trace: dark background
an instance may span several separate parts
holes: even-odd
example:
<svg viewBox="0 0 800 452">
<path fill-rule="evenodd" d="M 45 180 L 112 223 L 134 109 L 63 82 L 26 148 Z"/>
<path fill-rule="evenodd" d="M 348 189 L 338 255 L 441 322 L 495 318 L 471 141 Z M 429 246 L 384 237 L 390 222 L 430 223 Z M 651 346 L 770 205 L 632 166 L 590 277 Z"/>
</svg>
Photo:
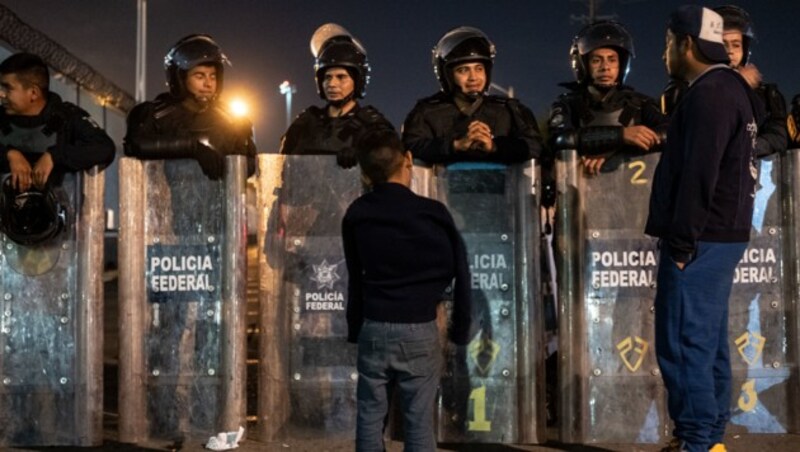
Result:
<svg viewBox="0 0 800 452">
<path fill-rule="evenodd" d="M 377 106 L 398 128 L 417 99 L 434 93 L 438 88 L 430 62 L 430 49 L 447 30 L 462 25 L 476 26 L 488 34 L 499 50 L 492 80 L 504 87 L 513 86 L 517 96 L 542 119 L 561 90 L 556 83 L 573 79 L 567 54 L 572 38 L 583 25 L 573 17 L 588 14 L 587 1 L 574 0 L 459 0 L 374 0 L 370 1 L 268 0 L 148 0 L 147 98 L 151 98 L 164 89 L 163 56 L 180 37 L 193 33 L 211 33 L 234 64 L 226 71 L 225 94 L 248 97 L 260 152 L 274 152 L 285 127 L 285 99 L 277 90 L 282 80 L 289 80 L 298 87 L 293 102 L 293 117 L 310 104 L 321 104 L 314 85 L 309 40 L 315 29 L 326 21 L 343 25 L 366 46 L 373 72 L 365 102 Z M 136 0 L 0 0 L 26 22 L 50 36 L 132 95 L 135 91 Z M 800 90 L 800 0 L 748 0 L 739 2 L 752 16 L 757 37 L 752 59 L 768 81 L 777 83 L 789 102 Z M 661 57 L 664 45 L 665 24 L 671 10 L 687 1 L 659 0 L 597 0 L 600 15 L 615 15 L 634 36 L 636 53 L 628 83 L 645 93 L 657 98 L 667 80 Z M 707 2 L 710 7 L 727 2 Z"/>
</svg>

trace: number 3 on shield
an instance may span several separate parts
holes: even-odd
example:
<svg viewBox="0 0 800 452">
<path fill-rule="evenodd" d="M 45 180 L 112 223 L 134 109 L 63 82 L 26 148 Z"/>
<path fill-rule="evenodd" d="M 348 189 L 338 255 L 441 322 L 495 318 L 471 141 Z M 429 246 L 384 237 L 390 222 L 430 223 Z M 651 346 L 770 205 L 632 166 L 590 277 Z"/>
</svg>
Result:
<svg viewBox="0 0 800 452">
<path fill-rule="evenodd" d="M 648 182 L 646 178 L 641 177 L 646 168 L 646 165 L 644 161 L 633 161 L 628 164 L 628 169 L 634 169 L 634 173 L 630 180 L 631 184 L 636 185 L 646 184 Z"/>
<path fill-rule="evenodd" d="M 473 414 L 472 419 L 468 423 L 468 431 L 479 431 L 486 432 L 491 431 L 491 421 L 486 420 L 486 386 L 481 386 L 472 390 L 469 398 L 473 404 Z"/>
</svg>

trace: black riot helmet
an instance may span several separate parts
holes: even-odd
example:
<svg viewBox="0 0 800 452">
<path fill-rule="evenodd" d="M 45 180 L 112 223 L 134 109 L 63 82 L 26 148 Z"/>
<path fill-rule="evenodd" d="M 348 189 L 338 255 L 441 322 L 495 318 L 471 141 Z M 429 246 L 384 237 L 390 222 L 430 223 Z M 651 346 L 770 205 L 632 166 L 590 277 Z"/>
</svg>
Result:
<svg viewBox="0 0 800 452">
<path fill-rule="evenodd" d="M 315 59 L 314 67 L 317 90 L 320 97 L 326 101 L 323 85 L 326 70 L 336 67 L 340 67 L 346 69 L 354 82 L 354 97 L 361 98 L 365 97 L 369 78 L 370 68 L 365 47 L 345 29 L 336 23 L 328 23 L 319 27 L 312 36 L 310 43 L 311 52 Z"/>
<path fill-rule="evenodd" d="M 600 48 L 611 48 L 617 52 L 619 61 L 619 75 L 617 83 L 623 84 L 630 70 L 631 60 L 635 55 L 632 37 L 622 24 L 614 21 L 599 21 L 585 27 L 574 37 L 570 50 L 572 69 L 576 80 L 580 83 L 591 83 L 589 67 L 589 54 L 593 51 Z"/>
<path fill-rule="evenodd" d="M 209 35 L 201 34 L 194 34 L 185 37 L 178 41 L 169 51 L 164 59 L 164 67 L 170 92 L 175 97 L 182 98 L 186 96 L 185 78 L 188 71 L 199 65 L 214 65 L 217 70 L 217 95 L 222 92 L 223 85 L 224 65 L 232 65 L 218 45 Z"/>
<path fill-rule="evenodd" d="M 32 246 L 44 244 L 58 235 L 64 229 L 66 221 L 66 211 L 57 199 L 54 193 L 48 188 L 41 190 L 33 189 L 19 194 L 13 186 L 9 177 L 4 180 L 0 197 L 0 228 L 7 237 L 18 244 L 26 246 Z"/>
<path fill-rule="evenodd" d="M 448 31 L 438 42 L 432 51 L 432 63 L 435 74 L 443 92 L 448 93 L 453 93 L 454 83 L 452 77 L 452 70 L 455 65 L 471 62 L 478 62 L 483 63 L 486 73 L 486 84 L 483 92 L 488 92 L 491 82 L 491 73 L 496 52 L 495 46 L 489 39 L 487 35 L 477 28 L 465 26 L 461 26 Z"/>
<path fill-rule="evenodd" d="M 734 5 L 724 5 L 712 9 L 722 16 L 724 22 L 723 31 L 732 30 L 736 30 L 742 33 L 743 56 L 740 65 L 742 66 L 746 65 L 749 59 L 751 51 L 750 47 L 751 41 L 755 39 L 755 35 L 749 13 L 742 8 Z"/>
</svg>

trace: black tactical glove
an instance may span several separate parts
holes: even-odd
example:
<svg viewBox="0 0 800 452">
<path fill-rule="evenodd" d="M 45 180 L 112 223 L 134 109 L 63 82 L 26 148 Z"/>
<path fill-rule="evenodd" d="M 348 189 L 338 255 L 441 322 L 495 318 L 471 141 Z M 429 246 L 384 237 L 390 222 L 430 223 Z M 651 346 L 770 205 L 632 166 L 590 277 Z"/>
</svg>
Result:
<svg viewBox="0 0 800 452">
<path fill-rule="evenodd" d="M 199 164 L 204 174 L 211 180 L 220 180 L 224 174 L 225 164 L 225 157 L 223 153 L 219 152 L 208 146 L 200 142 L 198 142 L 196 147 L 195 158 Z"/>
<path fill-rule="evenodd" d="M 338 152 L 336 156 L 337 160 L 337 164 L 341 167 L 346 169 L 354 167 L 357 164 L 356 151 L 353 147 L 345 147 Z"/>
</svg>

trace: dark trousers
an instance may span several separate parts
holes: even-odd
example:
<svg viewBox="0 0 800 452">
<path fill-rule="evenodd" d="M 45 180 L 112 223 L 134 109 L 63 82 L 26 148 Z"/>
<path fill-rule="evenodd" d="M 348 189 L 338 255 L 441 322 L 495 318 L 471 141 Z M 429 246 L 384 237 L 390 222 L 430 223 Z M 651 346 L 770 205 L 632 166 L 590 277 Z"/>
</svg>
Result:
<svg viewBox="0 0 800 452">
<path fill-rule="evenodd" d="M 728 303 L 735 269 L 748 243 L 725 243 L 699 242 L 695 259 L 681 271 L 672 260 L 666 245 L 661 251 L 657 282 L 655 331 L 656 335 L 656 354 L 668 395 L 668 411 L 675 425 L 674 435 L 684 441 L 688 451 L 707 451 L 710 446 L 721 441 L 730 415 L 731 391 L 731 375 L 728 336 Z"/>
<path fill-rule="evenodd" d="M 357 423 L 356 450 L 360 452 L 378 452 L 384 450 L 383 435 L 391 397 L 391 390 L 394 386 L 399 390 L 403 408 L 406 452 L 422 452 L 435 451 L 436 447 L 434 432 L 434 406 L 442 364 L 442 356 L 437 326 L 435 321 L 423 323 L 389 323 L 366 320 L 359 334 L 358 345 Z"/>
</svg>

